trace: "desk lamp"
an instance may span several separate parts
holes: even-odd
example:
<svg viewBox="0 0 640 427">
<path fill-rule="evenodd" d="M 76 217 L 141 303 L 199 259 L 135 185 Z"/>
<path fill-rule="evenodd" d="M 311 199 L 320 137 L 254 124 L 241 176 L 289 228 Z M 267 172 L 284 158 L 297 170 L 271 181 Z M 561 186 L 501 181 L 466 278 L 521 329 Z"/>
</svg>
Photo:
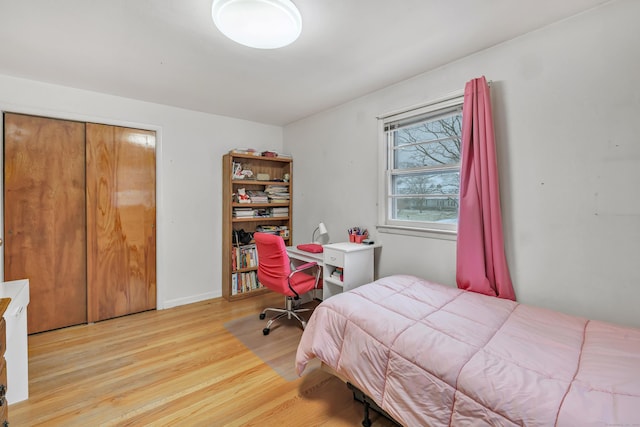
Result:
<svg viewBox="0 0 640 427">
<path fill-rule="evenodd" d="M 312 242 L 314 243 L 321 244 L 320 238 L 321 240 L 322 236 L 328 235 L 328 231 L 324 223 L 320 222 L 319 225 L 314 231 L 312 235 Z M 316 240 L 316 232 L 319 232 L 318 239 L 320 240 Z"/>
</svg>

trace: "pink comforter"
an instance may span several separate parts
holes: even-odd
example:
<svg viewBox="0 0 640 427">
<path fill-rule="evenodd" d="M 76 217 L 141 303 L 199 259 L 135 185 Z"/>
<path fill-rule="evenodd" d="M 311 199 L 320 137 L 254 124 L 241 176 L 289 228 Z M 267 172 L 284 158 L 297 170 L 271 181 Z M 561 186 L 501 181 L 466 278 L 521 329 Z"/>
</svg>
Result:
<svg viewBox="0 0 640 427">
<path fill-rule="evenodd" d="M 411 276 L 401 275 L 388 277 L 328 299 L 316 308 L 304 332 L 297 351 L 296 368 L 301 375 L 309 359 L 317 357 L 371 397 L 397 421 L 407 426 L 452 426 L 483 425 L 508 426 L 640 426 L 640 330 L 584 319 L 436 284 Z"/>
</svg>

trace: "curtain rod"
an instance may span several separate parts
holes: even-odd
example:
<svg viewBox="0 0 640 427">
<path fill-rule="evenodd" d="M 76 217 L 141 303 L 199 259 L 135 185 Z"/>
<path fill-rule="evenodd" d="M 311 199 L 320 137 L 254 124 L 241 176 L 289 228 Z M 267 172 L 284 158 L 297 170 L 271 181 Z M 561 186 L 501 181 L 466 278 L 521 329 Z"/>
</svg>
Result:
<svg viewBox="0 0 640 427">
<path fill-rule="evenodd" d="M 464 89 L 459 89 L 449 93 L 439 98 L 429 102 L 415 105 L 405 108 L 385 113 L 376 117 L 379 120 L 386 119 L 395 115 L 406 113 L 417 110 L 446 101 L 463 96 L 464 96 Z M 491 88 L 492 80 L 488 80 L 487 83 Z"/>
</svg>

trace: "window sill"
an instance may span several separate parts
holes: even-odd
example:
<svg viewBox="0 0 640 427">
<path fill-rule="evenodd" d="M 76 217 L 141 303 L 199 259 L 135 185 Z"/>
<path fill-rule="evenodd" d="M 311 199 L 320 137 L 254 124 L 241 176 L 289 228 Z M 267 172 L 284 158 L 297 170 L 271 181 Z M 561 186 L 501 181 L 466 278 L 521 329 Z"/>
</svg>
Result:
<svg viewBox="0 0 640 427">
<path fill-rule="evenodd" d="M 423 228 L 391 225 L 376 225 L 377 232 L 402 235 L 425 238 L 432 238 L 444 240 L 455 241 L 457 240 L 457 232 L 450 230 L 444 230 Z"/>
</svg>

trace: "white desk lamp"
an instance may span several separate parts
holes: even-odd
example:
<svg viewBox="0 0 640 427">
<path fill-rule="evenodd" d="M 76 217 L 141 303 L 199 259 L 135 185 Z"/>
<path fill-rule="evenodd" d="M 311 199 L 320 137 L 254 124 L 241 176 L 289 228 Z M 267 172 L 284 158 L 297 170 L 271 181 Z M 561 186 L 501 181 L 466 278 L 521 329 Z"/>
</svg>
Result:
<svg viewBox="0 0 640 427">
<path fill-rule="evenodd" d="M 312 242 L 315 243 L 321 244 L 320 240 L 316 241 L 316 232 L 319 232 L 318 239 L 322 239 L 322 236 L 328 235 L 328 231 L 324 223 L 320 222 L 318 226 L 314 231 L 312 235 Z"/>
</svg>

